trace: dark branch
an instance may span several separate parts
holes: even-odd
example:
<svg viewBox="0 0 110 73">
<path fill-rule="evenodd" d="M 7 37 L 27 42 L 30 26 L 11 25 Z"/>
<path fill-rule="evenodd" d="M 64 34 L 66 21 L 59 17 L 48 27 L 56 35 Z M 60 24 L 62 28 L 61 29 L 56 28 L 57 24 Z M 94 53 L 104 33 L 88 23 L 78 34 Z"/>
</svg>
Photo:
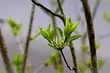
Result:
<svg viewBox="0 0 110 73">
<path fill-rule="evenodd" d="M 64 17 L 51 11 L 51 10 L 47 8 L 38 2 L 34 0 L 31 0 L 34 4 L 42 8 L 50 14 L 51 14 L 60 18 L 63 22 L 64 24 L 65 22 L 65 21 Z"/>
<path fill-rule="evenodd" d="M 7 73 L 13 73 L 13 70 L 11 66 L 10 60 L 8 56 L 7 47 L 6 47 L 4 39 L 2 35 L 1 28 L 0 29 L 0 50 L 3 60 Z"/>
<path fill-rule="evenodd" d="M 75 70 L 77 68 L 71 67 L 69 66 L 68 62 L 67 62 L 62 50 L 60 50 L 61 53 L 65 63 L 66 63 L 67 67 L 71 70 Z"/>
<path fill-rule="evenodd" d="M 88 3 L 88 0 L 81 0 L 84 10 L 86 20 L 88 33 L 89 39 L 90 49 L 91 55 L 92 69 L 92 73 L 98 73 L 97 66 L 97 58 L 95 44 L 95 35 L 93 25 L 93 19 L 91 15 L 90 7 Z"/>
</svg>

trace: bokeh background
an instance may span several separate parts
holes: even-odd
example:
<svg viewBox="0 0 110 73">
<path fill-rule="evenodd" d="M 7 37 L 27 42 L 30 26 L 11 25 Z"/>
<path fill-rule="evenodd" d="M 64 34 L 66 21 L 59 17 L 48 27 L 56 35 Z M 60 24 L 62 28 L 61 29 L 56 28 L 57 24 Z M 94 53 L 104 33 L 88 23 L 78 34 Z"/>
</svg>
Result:
<svg viewBox="0 0 110 73">
<path fill-rule="evenodd" d="M 103 13 L 108 12 L 106 13 L 110 13 L 110 0 L 101 0 L 101 2 L 97 11 L 94 21 L 94 27 L 96 35 L 96 39 L 99 43 L 100 44 L 100 48 L 97 55 L 103 57 L 105 61 L 105 63 L 103 67 L 99 72 L 100 73 L 105 73 L 103 72 L 109 73 L 110 71 L 109 66 L 110 68 L 110 36 L 108 36 L 104 38 L 100 38 L 100 36 L 102 36 L 106 34 L 110 33 L 110 23 L 106 22 L 103 17 Z M 28 28 L 30 15 L 32 4 L 31 0 L 0 0 L 0 18 L 4 19 L 5 20 L 9 18 L 10 17 L 14 19 L 18 22 L 21 22 L 23 27 L 22 30 L 22 32 L 20 36 L 20 39 L 23 45 L 25 44 L 26 37 Z M 46 42 L 48 41 L 44 40 L 40 35 L 36 40 L 32 41 L 31 41 L 29 53 L 29 59 L 33 66 L 33 70 L 34 70 L 43 64 L 43 63 L 49 56 L 52 52 L 53 51 L 52 48 L 48 47 L 48 46 Z M 65 0 L 65 3 L 63 4 L 63 8 L 66 16 L 70 18 L 72 18 L 73 21 L 76 21 L 77 19 L 77 15 L 81 15 L 84 20 L 84 16 L 82 12 L 81 14 L 80 8 L 81 10 L 81 5 L 80 0 Z M 11 32 L 11 30 L 9 26 L 8 26 L 6 22 L 4 24 L 0 24 L 1 29 L 2 27 L 2 32 L 4 36 L 7 47 L 8 47 L 9 57 L 12 59 L 15 52 L 19 52 L 18 48 L 17 50 L 17 45 L 16 40 L 13 36 Z M 51 23 L 51 18 L 43 12 L 40 8 L 36 6 L 36 9 L 34 23 L 32 35 L 33 34 L 40 29 L 39 28 L 40 25 L 44 27 L 44 28 L 48 27 L 46 26 Z M 76 54 L 79 58 L 80 54 L 80 39 L 73 42 L 75 46 Z M 50 0 L 38 0 L 47 7 L 51 9 L 52 9 L 50 2 Z M 72 63 L 70 54 L 69 53 L 69 49 L 64 49 L 64 52 L 67 57 L 67 59 L 69 62 L 70 65 Z M 42 70 L 41 73 L 53 73 L 53 69 L 54 68 L 50 67 Z M 4 70 L 4 65 L 2 61 L 2 59 L 0 56 L 0 71 Z M 96 0 L 89 0 L 89 2 L 91 7 L 91 11 L 92 11 L 95 1 Z M 78 29 L 80 34 L 84 33 L 82 26 L 79 26 Z M 69 71 L 65 64 L 64 65 L 65 73 L 71 73 L 73 72 Z M 57 24 L 62 27 L 63 27 L 61 20 L 57 20 Z"/>
</svg>

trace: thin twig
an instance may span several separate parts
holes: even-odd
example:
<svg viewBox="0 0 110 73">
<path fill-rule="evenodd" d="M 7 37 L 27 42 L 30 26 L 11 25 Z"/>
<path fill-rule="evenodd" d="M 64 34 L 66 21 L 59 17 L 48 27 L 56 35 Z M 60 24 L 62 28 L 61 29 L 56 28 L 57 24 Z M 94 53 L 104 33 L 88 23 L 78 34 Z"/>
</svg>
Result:
<svg viewBox="0 0 110 73">
<path fill-rule="evenodd" d="M 24 58 L 22 68 L 21 70 L 23 71 L 20 73 L 25 73 L 25 70 L 27 62 L 28 55 L 29 49 L 30 40 L 32 29 L 33 22 L 34 18 L 35 9 L 35 5 L 33 3 L 32 5 L 32 9 L 30 19 L 29 25 L 28 34 L 26 41 L 24 52 Z"/>
<path fill-rule="evenodd" d="M 55 11 L 54 12 L 54 13 L 58 13 L 60 9 L 59 8 L 58 6 Z M 51 16 L 47 11 L 41 8 L 48 16 Z M 63 5 L 65 0 L 61 0 L 61 5 Z M 53 1 L 52 6 L 54 3 Z M 53 0 L 51 0 L 51 1 L 52 1 Z"/>
<path fill-rule="evenodd" d="M 62 59 L 60 54 L 58 54 L 58 59 L 55 59 L 54 63 L 54 67 L 56 70 L 59 69 L 60 66 L 60 70 L 62 67 L 62 73 L 63 73 L 63 64 Z M 52 25 L 53 23 L 53 28 L 55 28 L 57 26 L 56 21 L 56 19 L 54 15 L 51 15 Z M 58 13 L 60 10 L 58 6 L 57 7 L 55 11 L 55 13 Z M 60 38 L 59 37 L 57 31 L 58 30 L 55 30 L 56 34 L 56 37 Z M 55 50 L 56 53 L 61 53 L 59 51 Z M 61 0 L 61 4 L 63 4 L 64 0 Z M 52 4 L 52 1 L 51 2 Z M 57 73 L 57 72 L 56 71 L 56 73 Z"/>
<path fill-rule="evenodd" d="M 51 11 L 51 10 L 47 8 L 38 2 L 34 0 L 31 0 L 34 4 L 42 8 L 50 14 L 51 14 L 58 17 L 62 20 L 63 23 L 65 23 L 65 21 L 64 17 Z"/>
<path fill-rule="evenodd" d="M 62 55 L 64 58 L 64 60 L 67 66 L 70 70 L 74 70 L 76 72 L 74 73 L 78 73 L 77 61 L 76 60 L 75 49 L 73 43 L 71 42 L 69 46 L 71 52 L 73 64 L 74 64 L 74 68 L 69 66 L 67 62 L 66 63 L 66 58 L 64 56 L 62 51 Z M 60 0 L 57 0 L 57 1 L 60 11 L 64 18 L 65 18 L 65 14 L 64 14 L 62 6 Z M 65 27 L 65 22 L 64 25 Z"/>
<path fill-rule="evenodd" d="M 13 73 L 13 69 L 11 65 L 10 60 L 8 56 L 7 48 L 2 34 L 1 27 L 0 29 L 0 50 L 3 60 L 7 73 Z"/>
<path fill-rule="evenodd" d="M 93 25 L 93 20 L 91 14 L 90 7 L 88 3 L 88 0 L 81 0 L 84 10 L 86 20 L 87 24 L 87 27 L 89 39 L 90 49 L 91 55 L 92 69 L 92 73 L 98 73 L 97 64 L 97 58 L 95 44 L 95 35 Z"/>
<path fill-rule="evenodd" d="M 75 70 L 76 68 L 69 66 L 68 62 L 67 62 L 62 50 L 60 50 L 61 53 L 63 57 L 64 61 L 69 69 L 71 70 Z"/>
<path fill-rule="evenodd" d="M 61 2 L 61 7 L 63 5 L 65 0 L 61 0 L 60 4 Z M 55 12 L 56 13 L 58 13 L 60 9 L 59 7 L 58 7 Z"/>
<path fill-rule="evenodd" d="M 94 19 L 96 15 L 98 8 L 101 2 L 101 0 L 96 0 L 93 10 L 92 14 L 93 18 Z"/>
<path fill-rule="evenodd" d="M 72 59 L 74 66 L 75 70 L 74 68 L 75 73 L 78 73 L 78 69 L 76 57 L 75 53 L 75 49 L 72 42 L 69 44 L 69 45 L 72 57 Z"/>
<path fill-rule="evenodd" d="M 57 0 L 58 6 L 60 11 L 64 18 L 65 16 L 65 15 L 63 11 L 62 4 L 61 6 L 61 1 L 59 0 Z"/>
<path fill-rule="evenodd" d="M 20 51 L 21 55 L 25 54 L 24 53 L 23 48 L 23 46 L 21 42 L 19 37 L 18 36 L 14 38 L 16 38 L 16 43 L 17 41 L 18 48 Z M 28 63 L 30 70 L 32 66 L 29 60 L 27 58 L 27 65 Z"/>
</svg>

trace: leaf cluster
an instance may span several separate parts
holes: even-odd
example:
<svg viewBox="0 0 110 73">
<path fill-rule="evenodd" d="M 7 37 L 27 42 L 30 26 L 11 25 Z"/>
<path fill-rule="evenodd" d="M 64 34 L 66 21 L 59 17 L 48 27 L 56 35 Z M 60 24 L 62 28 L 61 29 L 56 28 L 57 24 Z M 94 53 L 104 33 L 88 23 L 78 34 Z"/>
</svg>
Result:
<svg viewBox="0 0 110 73">
<path fill-rule="evenodd" d="M 12 30 L 12 32 L 14 36 L 18 36 L 20 34 L 21 28 L 21 26 L 22 28 L 21 23 L 17 23 L 12 19 L 11 18 L 7 20 L 8 23 Z"/>
<path fill-rule="evenodd" d="M 66 24 L 66 25 L 63 30 L 59 27 L 57 25 L 55 28 L 51 29 L 51 27 L 50 23 L 45 31 L 41 26 L 40 29 L 41 34 L 49 43 L 48 44 L 49 46 L 54 48 L 55 49 L 61 50 L 62 49 L 66 46 L 68 46 L 71 41 L 72 43 L 72 41 L 77 39 L 82 35 L 78 34 L 71 36 L 72 32 L 74 32 L 77 27 L 79 24 L 79 22 L 77 22 L 73 23 L 71 19 L 67 19 L 65 20 Z"/>
</svg>

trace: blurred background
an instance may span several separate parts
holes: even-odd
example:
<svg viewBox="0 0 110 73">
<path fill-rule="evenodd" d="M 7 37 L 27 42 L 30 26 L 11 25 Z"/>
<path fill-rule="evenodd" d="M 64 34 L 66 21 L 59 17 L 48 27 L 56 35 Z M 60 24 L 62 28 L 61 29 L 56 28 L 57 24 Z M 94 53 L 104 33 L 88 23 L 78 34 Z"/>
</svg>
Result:
<svg viewBox="0 0 110 73">
<path fill-rule="evenodd" d="M 20 36 L 21 43 L 23 44 L 23 48 L 24 47 L 27 34 L 28 29 L 29 21 L 32 5 L 32 4 L 31 0 L 0 0 L 0 19 L 4 19 L 4 23 L 0 23 L 0 27 L 2 28 L 2 32 L 5 39 L 6 44 L 8 48 L 8 53 L 10 58 L 12 59 L 15 53 L 15 52 L 19 52 L 19 49 L 17 49 L 18 45 L 17 47 L 16 39 L 13 36 L 11 32 L 12 32 L 9 26 L 6 22 L 7 19 L 11 17 L 12 18 L 16 20 L 16 22 L 21 23 L 22 23 L 22 32 Z M 96 37 L 96 41 L 100 44 L 100 48 L 97 52 L 98 57 L 102 57 L 104 59 L 104 63 L 103 67 L 99 70 L 99 73 L 105 73 L 103 72 L 109 73 L 110 69 L 109 70 L 110 64 L 110 26 L 110 17 L 107 16 L 110 16 L 110 0 L 100 0 L 100 3 L 97 10 L 96 14 L 94 18 L 94 26 Z M 30 45 L 29 54 L 29 61 L 31 62 L 33 69 L 33 71 L 40 67 L 49 56 L 50 55 L 52 54 L 53 49 L 49 47 L 46 40 L 41 36 L 40 36 L 36 38 L 36 40 L 31 41 Z M 65 13 L 66 17 L 71 18 L 72 18 L 73 22 L 78 20 L 78 16 L 80 16 L 81 22 L 85 20 L 82 7 L 80 0 L 64 0 L 63 8 Z M 45 29 L 47 26 L 47 25 L 52 23 L 51 20 L 51 19 L 43 10 L 36 6 L 34 24 L 32 34 L 33 35 L 37 32 L 39 31 L 39 26 L 43 26 Z M 80 58 L 81 56 L 81 52 L 80 47 L 81 43 L 81 39 L 80 39 L 73 41 L 75 49 L 77 58 Z M 53 6 L 52 8 L 51 0 L 39 0 L 39 2 L 40 2 L 46 6 L 48 8 L 52 10 L 54 10 Z M 64 53 L 70 65 L 71 64 L 72 64 L 71 56 L 69 52 L 69 49 L 64 49 Z M 53 67 L 48 67 L 41 70 L 40 73 L 53 73 Z M 84 34 L 85 30 L 86 27 L 83 25 L 79 25 L 78 28 L 78 33 L 83 34 Z M 93 11 L 96 0 L 89 0 L 91 11 Z M 1 55 L 0 57 L 0 71 L 2 71 L 5 69 L 2 60 Z M 64 69 L 65 73 L 74 73 L 68 69 L 64 63 Z M 61 20 L 57 19 L 57 24 L 62 28 L 63 28 L 63 24 L 62 24 Z"/>
</svg>

